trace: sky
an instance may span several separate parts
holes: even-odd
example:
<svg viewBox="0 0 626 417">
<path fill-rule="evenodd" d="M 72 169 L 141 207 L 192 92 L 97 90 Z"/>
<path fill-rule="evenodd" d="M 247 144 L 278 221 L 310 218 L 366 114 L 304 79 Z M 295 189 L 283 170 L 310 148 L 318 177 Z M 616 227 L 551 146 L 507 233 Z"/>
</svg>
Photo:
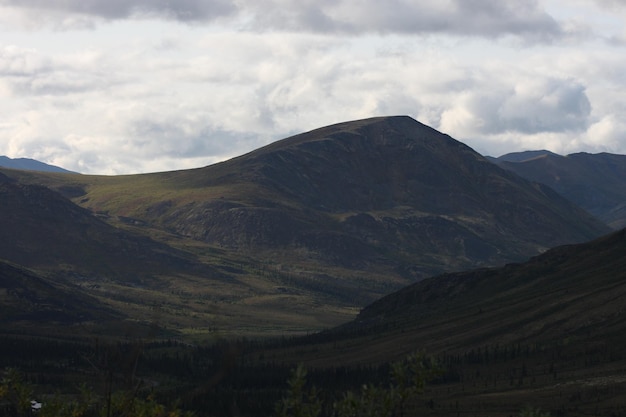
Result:
<svg viewBox="0 0 626 417">
<path fill-rule="evenodd" d="M 578 152 L 626 154 L 626 0 L 97 0 L 0 0 L 0 156 L 31 158 L 82 173 L 113 175 L 177 170 L 205 166 L 248 152 L 279 139 L 338 122 L 388 115 L 408 115 L 463 142 L 484 155 L 496 156 L 515 151 L 546 149 L 563 155 Z"/>
</svg>

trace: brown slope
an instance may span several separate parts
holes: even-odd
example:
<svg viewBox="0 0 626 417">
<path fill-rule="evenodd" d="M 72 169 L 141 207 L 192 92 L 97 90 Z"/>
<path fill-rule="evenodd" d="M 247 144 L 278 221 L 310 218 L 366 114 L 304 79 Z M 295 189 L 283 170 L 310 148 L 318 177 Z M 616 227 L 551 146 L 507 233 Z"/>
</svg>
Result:
<svg viewBox="0 0 626 417">
<path fill-rule="evenodd" d="M 566 198 L 588 211 L 614 229 L 618 229 L 626 226 L 626 156 L 604 153 L 597 154 L 579 153 L 562 156 L 550 153 L 527 159 L 520 157 L 528 153 L 521 153 L 519 158 L 515 159 L 504 156 L 493 160 L 504 168 L 508 169 L 525 178 L 548 185 Z"/>
</svg>

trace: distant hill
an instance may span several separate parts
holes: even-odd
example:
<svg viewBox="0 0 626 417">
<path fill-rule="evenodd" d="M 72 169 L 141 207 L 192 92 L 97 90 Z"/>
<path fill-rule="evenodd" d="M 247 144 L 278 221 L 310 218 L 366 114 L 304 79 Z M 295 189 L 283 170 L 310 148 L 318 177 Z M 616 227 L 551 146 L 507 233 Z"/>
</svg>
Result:
<svg viewBox="0 0 626 417">
<path fill-rule="evenodd" d="M 0 156 L 0 167 L 4 167 L 14 169 L 27 170 L 47 172 L 64 172 L 68 173 L 73 172 L 62 168 L 47 164 L 33 159 L 25 158 L 18 158 L 14 159 L 4 156 Z"/>
<path fill-rule="evenodd" d="M 619 229 L 626 226 L 626 156 L 604 153 L 595 154 L 579 153 L 562 156 L 546 151 L 531 151 L 505 155 L 491 160 L 500 166 L 530 180 L 540 182 L 549 186 L 571 201 L 588 211 L 614 229 Z"/>
<path fill-rule="evenodd" d="M 494 162 L 523 162 L 548 155 L 558 156 L 558 155 L 546 150 L 537 150 L 535 151 L 528 151 L 508 153 L 499 157 L 495 157 L 487 156 L 488 159 Z"/>
</svg>

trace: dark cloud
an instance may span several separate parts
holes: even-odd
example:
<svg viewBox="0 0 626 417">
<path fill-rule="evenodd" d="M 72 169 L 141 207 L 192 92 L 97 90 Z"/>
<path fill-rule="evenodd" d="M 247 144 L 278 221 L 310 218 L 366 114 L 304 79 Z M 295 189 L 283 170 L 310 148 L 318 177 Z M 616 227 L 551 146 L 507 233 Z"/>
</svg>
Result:
<svg viewBox="0 0 626 417">
<path fill-rule="evenodd" d="M 476 33 L 484 36 L 506 34 L 521 35 L 525 37 L 551 38 L 562 34 L 562 30 L 557 22 L 549 15 L 539 7 L 536 1 L 528 0 L 490 1 L 482 0 L 456 0 L 455 23 L 462 32 Z"/>
<path fill-rule="evenodd" d="M 106 19 L 121 19 L 141 15 L 156 16 L 183 21 L 197 21 L 210 20 L 217 17 L 233 14 L 237 9 L 231 0 L 0 0 L 0 5 L 31 9 L 48 10 L 65 13 L 76 13 L 100 17 Z"/>
<path fill-rule="evenodd" d="M 119 19 L 141 16 L 154 16 L 186 22 L 207 21 L 219 17 L 245 17 L 251 20 L 250 25 L 257 30 L 282 30 L 327 33 L 400 33 L 409 34 L 442 33 L 489 37 L 511 35 L 540 40 L 552 39 L 561 35 L 563 31 L 558 22 L 545 12 L 535 0 L 452 0 L 436 2 L 428 0 L 389 0 L 385 1 L 365 0 L 258 0 L 246 2 L 236 2 L 232 0 L 0 0 L 0 5 L 94 16 L 106 19 Z"/>
<path fill-rule="evenodd" d="M 452 0 L 445 2 L 435 2 L 423 0 L 403 0 L 373 1 L 343 0 L 338 2 L 322 1 L 294 1 L 260 0 L 246 7 L 254 13 L 256 27 L 260 29 L 275 29 L 299 31 L 359 33 L 365 32 L 418 34 L 429 33 L 447 33 L 488 37 L 508 35 L 514 35 L 526 38 L 551 39 L 560 36 L 563 32 L 558 23 L 533 0 Z"/>
</svg>

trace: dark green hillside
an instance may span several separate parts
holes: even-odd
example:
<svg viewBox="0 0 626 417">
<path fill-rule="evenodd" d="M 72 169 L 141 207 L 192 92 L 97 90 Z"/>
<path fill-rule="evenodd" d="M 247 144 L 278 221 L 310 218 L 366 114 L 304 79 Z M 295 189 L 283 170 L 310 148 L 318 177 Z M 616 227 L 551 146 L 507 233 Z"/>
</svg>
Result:
<svg viewBox="0 0 626 417">
<path fill-rule="evenodd" d="M 553 249 L 524 263 L 443 275 L 422 281 L 383 298 L 363 309 L 354 321 L 327 332 L 264 351 L 262 357 L 286 363 L 303 362 L 313 369 L 329 369 L 348 366 L 369 366 L 397 359 L 415 350 L 422 350 L 438 358 L 447 371 L 445 377 L 433 385 L 425 400 L 432 399 L 435 407 L 426 406 L 422 411 L 433 415 L 452 416 L 458 413 L 476 415 L 513 415 L 525 406 L 540 407 L 554 415 L 571 416 L 594 415 L 625 415 L 626 401 L 623 395 L 626 384 L 626 317 L 624 310 L 626 287 L 626 229 L 584 244 L 563 246 Z"/>
<path fill-rule="evenodd" d="M 557 342 L 566 337 L 582 340 L 598 339 L 607 341 L 607 337 L 620 337 L 626 322 L 622 311 L 626 285 L 626 228 L 615 233 L 583 245 L 574 245 L 555 248 L 522 264 L 511 264 L 502 268 L 479 270 L 445 275 L 422 281 L 381 299 L 362 310 L 353 325 L 365 327 L 392 324 L 397 327 L 418 326 L 427 322 L 431 329 L 435 319 L 440 318 L 450 323 L 452 317 L 466 317 L 465 324 L 462 319 L 455 324 L 460 328 L 474 322 L 472 338 L 436 337 L 430 343 L 444 343 L 447 349 L 464 348 L 491 342 L 516 343 L 534 341 Z M 458 335 L 462 332 L 449 332 Z"/>
<path fill-rule="evenodd" d="M 623 302 L 626 292 L 626 229 L 587 243 L 557 247 L 524 263 L 446 274 L 423 280 L 382 298 L 364 308 L 353 321 L 320 335 L 320 339 L 364 338 L 364 343 L 350 343 L 351 348 L 343 350 L 341 362 L 375 362 L 400 357 L 416 347 L 432 352 L 457 352 L 493 344 L 558 344 L 565 338 L 579 344 L 598 342 L 621 345 L 622 335 L 626 333 L 626 317 L 623 313 Z"/>
</svg>

